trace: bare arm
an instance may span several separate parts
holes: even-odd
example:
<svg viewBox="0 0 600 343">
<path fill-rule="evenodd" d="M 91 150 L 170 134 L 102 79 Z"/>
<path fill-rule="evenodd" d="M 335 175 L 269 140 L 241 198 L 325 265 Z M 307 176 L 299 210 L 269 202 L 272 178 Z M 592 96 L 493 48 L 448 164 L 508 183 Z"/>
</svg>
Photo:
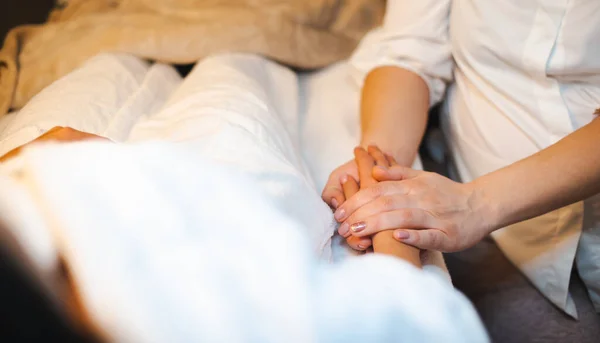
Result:
<svg viewBox="0 0 600 343">
<path fill-rule="evenodd" d="M 410 71 L 396 67 L 381 67 L 373 70 L 366 78 L 362 94 L 361 109 L 362 147 L 377 146 L 387 154 L 393 157 L 395 163 L 406 166 L 412 166 L 426 127 L 429 105 L 429 89 L 421 77 Z M 394 247 L 398 249 L 399 245 L 393 243 L 392 232 L 382 232 L 373 236 L 373 242 L 376 250 L 388 250 Z M 359 166 L 358 171 L 361 187 L 366 187 L 374 182 L 371 171 L 373 165 L 367 162 L 368 154 L 364 150 L 362 154 L 364 170 Z M 348 243 L 354 248 L 371 243 L 367 240 L 357 241 L 349 238 Z M 328 202 L 335 196 L 336 192 L 324 190 L 324 199 Z M 412 250 L 409 254 L 419 258 L 419 250 L 412 247 L 407 246 L 405 250 Z M 345 237 L 349 237 L 348 227 L 341 226 L 339 233 Z M 349 197 L 344 196 L 335 202 L 340 204 Z M 360 162 L 358 155 L 355 161 Z"/>
<path fill-rule="evenodd" d="M 414 247 L 398 241 L 393 238 L 393 231 L 381 231 L 372 236 L 373 252 L 392 255 L 407 261 L 417 267 L 421 268 L 420 250 Z M 387 168 L 396 163 L 393 159 L 388 159 L 377 147 L 369 147 L 369 153 L 361 148 L 355 149 L 355 155 L 358 165 L 358 169 L 361 189 L 368 187 L 378 182 L 372 177 L 372 170 L 375 165 L 382 166 Z"/>
<path fill-rule="evenodd" d="M 361 145 L 365 147 L 375 145 L 395 159 L 400 165 L 412 166 L 426 127 L 429 107 L 429 89 L 421 77 L 410 71 L 396 67 L 381 67 L 372 71 L 367 77 L 363 88 L 361 106 L 361 122 L 362 134 Z M 372 237 L 374 252 L 389 254 L 406 260 L 416 266 L 421 267 L 420 250 L 411 246 L 396 241 L 393 237 L 393 231 L 382 231 Z M 363 176 L 360 175 L 361 187 L 363 186 Z M 368 172 L 371 179 L 371 167 Z M 361 169 L 359 165 L 359 174 Z"/>
<path fill-rule="evenodd" d="M 370 72 L 366 78 L 362 91 L 361 104 L 361 145 L 365 148 L 370 145 L 378 146 L 385 152 L 391 155 L 402 165 L 411 166 L 414 161 L 426 127 L 429 105 L 429 90 L 427 85 L 420 76 L 410 71 L 397 67 L 387 66 L 377 68 Z M 346 200 L 343 193 L 340 181 L 346 174 L 358 178 L 357 169 L 355 161 L 351 161 L 333 171 L 321 195 L 325 202 L 335 209 Z"/>
<path fill-rule="evenodd" d="M 555 144 L 533 155 L 506 167 L 481 177 L 468 184 L 457 183 L 438 174 L 423 172 L 400 166 L 391 167 L 387 170 L 375 167 L 374 176 L 380 181 L 387 181 L 375 185 L 368 190 L 360 192 L 345 203 L 336 212 L 336 219 L 351 223 L 366 222 L 366 227 L 353 235 L 359 238 L 384 230 L 400 228 L 394 232 L 397 239 L 420 248 L 447 251 L 458 251 L 472 246 L 490 232 L 505 226 L 537 216 L 600 193 L 600 119 L 595 119 L 589 124 L 574 132 Z M 386 213 L 377 208 L 377 199 L 386 196 L 387 211 L 394 211 L 394 215 L 387 215 L 385 222 L 379 218 Z"/>
<path fill-rule="evenodd" d="M 414 161 L 426 127 L 429 105 L 429 89 L 421 77 L 410 71 L 396 67 L 381 67 L 372 71 L 367 77 L 363 88 L 361 106 L 361 122 L 362 134 L 361 145 L 365 148 L 370 145 L 378 146 L 382 151 L 393 156 L 400 165 L 411 166 Z"/>
<path fill-rule="evenodd" d="M 600 119 L 595 119 L 589 124 L 574 132 L 555 144 L 531 156 L 499 170 L 483 176 L 473 181 L 470 185 L 475 193 L 478 204 L 492 220 L 494 224 L 491 230 L 497 229 L 507 225 L 537 216 L 589 197 L 600 192 Z M 518 184 L 518 190 L 513 186 Z M 519 196 L 514 196 L 516 190 Z"/>
</svg>

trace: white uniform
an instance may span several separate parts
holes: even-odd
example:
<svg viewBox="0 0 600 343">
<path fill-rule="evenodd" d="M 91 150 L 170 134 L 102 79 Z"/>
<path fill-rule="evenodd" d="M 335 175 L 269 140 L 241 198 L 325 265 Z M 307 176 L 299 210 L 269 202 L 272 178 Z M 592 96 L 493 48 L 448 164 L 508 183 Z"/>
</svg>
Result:
<svg viewBox="0 0 600 343">
<path fill-rule="evenodd" d="M 592 120 L 594 112 L 600 105 L 600 2 L 596 0 L 519 0 L 497 1 L 452 0 L 390 0 L 384 25 L 366 38 L 352 60 L 359 79 L 378 65 L 394 65 L 411 70 L 422 76 L 429 86 L 432 103 L 439 101 L 447 89 L 448 94 L 445 106 L 445 127 L 461 179 L 468 181 L 524 158 L 554 143 Z M 585 219 L 582 226 L 584 204 L 579 203 L 526 222 L 495 232 L 494 238 L 504 252 L 552 302 L 573 316 L 577 316 L 575 307 L 568 294 L 569 279 L 574 259 L 596 307 L 600 311 L 600 201 L 591 199 L 585 202 Z M 515 197 L 519 196 L 518 185 L 515 185 Z M 444 86 L 454 79 L 449 89 Z"/>
</svg>

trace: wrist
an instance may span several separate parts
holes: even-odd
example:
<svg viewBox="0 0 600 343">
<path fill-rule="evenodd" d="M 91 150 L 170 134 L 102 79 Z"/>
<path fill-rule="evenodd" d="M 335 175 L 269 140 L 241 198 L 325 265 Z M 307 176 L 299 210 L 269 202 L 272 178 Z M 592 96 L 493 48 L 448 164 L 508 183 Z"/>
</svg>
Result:
<svg viewBox="0 0 600 343">
<path fill-rule="evenodd" d="M 411 167 L 416 159 L 418 147 L 411 147 L 405 142 L 398 142 L 397 139 L 389 138 L 379 135 L 363 134 L 361 139 L 360 146 L 366 149 L 370 145 L 377 147 L 386 154 L 392 156 L 401 166 Z"/>
<path fill-rule="evenodd" d="M 468 202 L 470 213 L 470 219 L 468 222 L 468 226 L 472 229 L 477 230 L 481 230 L 484 236 L 489 234 L 502 226 L 501 214 L 499 208 L 493 198 L 489 193 L 485 186 L 477 180 L 472 181 L 472 182 L 464 184 L 468 193 Z"/>
</svg>

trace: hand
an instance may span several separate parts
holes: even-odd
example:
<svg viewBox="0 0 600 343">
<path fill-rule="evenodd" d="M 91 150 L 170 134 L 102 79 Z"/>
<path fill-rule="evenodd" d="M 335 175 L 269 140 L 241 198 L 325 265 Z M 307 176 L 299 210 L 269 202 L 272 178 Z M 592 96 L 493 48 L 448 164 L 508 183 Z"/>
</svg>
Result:
<svg viewBox="0 0 600 343">
<path fill-rule="evenodd" d="M 344 175 L 341 179 L 342 187 L 345 199 L 349 199 L 361 189 L 376 184 L 378 181 L 372 177 L 372 170 L 375 165 L 381 166 L 387 168 L 393 165 L 397 165 L 396 161 L 390 156 L 386 155 L 374 146 L 370 146 L 368 154 L 363 148 L 355 148 L 354 152 L 360 183 L 351 176 Z M 356 250 L 364 251 L 371 247 L 374 241 L 369 237 L 364 237 L 352 236 L 347 230 L 344 232 L 338 232 L 346 239 L 349 246 Z"/>
<path fill-rule="evenodd" d="M 448 252 L 461 250 L 470 247 L 479 241 L 493 229 L 486 224 L 486 215 L 481 197 L 471 184 L 463 184 L 455 182 L 438 174 L 420 171 L 396 165 L 386 169 L 380 166 L 373 167 L 373 177 L 381 182 L 361 190 L 337 209 L 335 216 L 338 221 L 343 221 L 339 231 L 349 231 L 352 236 L 361 237 L 370 236 L 379 231 L 395 229 L 394 236 L 399 241 L 421 248 Z"/>
<path fill-rule="evenodd" d="M 359 170 L 356 157 L 337 168 L 331 173 L 322 193 L 322 198 L 331 208 L 336 209 L 349 198 L 344 194 L 343 181 L 350 177 L 352 177 L 355 181 L 359 181 Z M 386 154 L 381 153 L 380 150 L 374 147 L 369 147 L 369 154 L 376 149 L 374 158 L 377 165 L 381 165 L 385 162 L 385 166 L 398 165 L 394 158 Z M 364 173 L 373 181 L 370 181 L 364 180 L 361 185 L 362 187 L 366 186 L 365 181 L 368 183 L 376 183 L 377 181 L 372 178 L 370 170 L 368 173 Z M 367 156 L 361 155 L 364 159 Z"/>
<path fill-rule="evenodd" d="M 344 199 L 349 199 L 361 189 L 374 184 L 378 182 L 373 177 L 371 172 L 376 163 L 380 165 L 384 164 L 387 168 L 390 165 L 383 154 L 375 154 L 378 158 L 377 163 L 374 158 L 361 148 L 355 148 L 354 151 L 355 158 L 352 162 L 356 165 L 358 174 L 359 184 L 355 178 L 351 176 L 345 175 L 341 176 L 341 181 Z M 353 236 L 346 232 L 342 233 L 338 232 L 346 239 L 349 246 L 355 250 L 364 251 L 372 246 L 372 239 L 369 237 L 363 237 Z"/>
<path fill-rule="evenodd" d="M 96 135 L 83 132 L 67 127 L 54 127 L 41 136 L 37 138 L 31 142 L 24 145 L 16 148 L 12 150 L 3 156 L 0 156 L 0 163 L 5 161 L 11 158 L 16 157 L 25 146 L 36 143 L 46 141 L 69 142 L 81 141 L 86 140 L 96 139 L 109 140 L 107 139 Z"/>
<path fill-rule="evenodd" d="M 359 180 L 358 167 L 354 158 L 336 169 L 331 173 L 322 193 L 322 198 L 331 208 L 336 209 L 345 202 L 346 198 L 343 187 L 343 181 L 352 178 L 356 181 Z"/>
<path fill-rule="evenodd" d="M 350 235 L 346 235 L 345 237 L 348 245 L 355 250 L 360 251 L 365 251 L 369 249 L 372 245 L 372 241 L 370 237 L 359 237 Z M 359 191 L 360 187 L 357 181 L 353 177 L 349 176 L 344 176 L 341 180 L 345 199 L 349 199 L 355 194 Z"/>
</svg>

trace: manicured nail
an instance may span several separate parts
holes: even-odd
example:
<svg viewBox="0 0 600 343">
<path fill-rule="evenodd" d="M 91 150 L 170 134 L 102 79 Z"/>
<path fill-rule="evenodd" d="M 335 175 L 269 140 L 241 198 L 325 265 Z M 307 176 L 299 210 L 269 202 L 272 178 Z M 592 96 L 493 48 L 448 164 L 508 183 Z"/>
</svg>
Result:
<svg viewBox="0 0 600 343">
<path fill-rule="evenodd" d="M 398 231 L 394 233 L 396 234 L 395 235 L 396 239 L 403 240 L 407 239 L 411 236 L 410 235 L 408 232 L 404 231 Z"/>
<path fill-rule="evenodd" d="M 338 203 L 337 199 L 333 198 L 331 202 L 332 205 L 334 209 L 337 209 L 339 204 Z"/>
<path fill-rule="evenodd" d="M 350 227 L 350 231 L 351 229 L 354 233 L 358 233 L 362 231 L 366 228 L 366 223 L 364 222 L 359 222 L 354 224 L 353 223 Z"/>
<path fill-rule="evenodd" d="M 339 209 L 337 209 L 334 215 L 335 219 L 339 222 L 340 222 L 344 219 L 346 211 L 342 208 Z"/>
</svg>

